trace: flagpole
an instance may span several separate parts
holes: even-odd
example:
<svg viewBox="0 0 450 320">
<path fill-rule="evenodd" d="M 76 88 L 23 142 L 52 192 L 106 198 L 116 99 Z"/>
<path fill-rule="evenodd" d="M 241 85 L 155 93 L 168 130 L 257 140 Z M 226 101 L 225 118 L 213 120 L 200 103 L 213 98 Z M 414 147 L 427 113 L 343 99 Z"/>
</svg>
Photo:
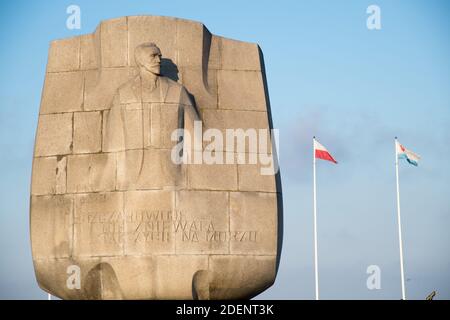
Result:
<svg viewBox="0 0 450 320">
<path fill-rule="evenodd" d="M 316 166 L 315 147 L 314 145 L 315 137 L 313 137 L 313 200 L 314 222 L 314 255 L 315 277 L 315 299 L 319 301 L 319 292 L 318 271 L 318 261 L 317 238 L 317 217 L 316 194 Z"/>
<path fill-rule="evenodd" d="M 404 277 L 404 271 L 403 254 L 402 235 L 400 208 L 400 202 L 399 179 L 398 162 L 397 143 L 397 137 L 395 137 L 395 154 L 396 158 L 395 162 L 396 172 L 396 180 L 397 202 L 397 208 L 398 230 L 399 244 L 400 260 L 401 280 L 402 296 L 402 300 L 406 300 L 405 284 Z"/>
<path fill-rule="evenodd" d="M 52 300 L 52 298 L 50 297 L 52 297 L 50 293 L 48 293 L 48 300 Z"/>
</svg>

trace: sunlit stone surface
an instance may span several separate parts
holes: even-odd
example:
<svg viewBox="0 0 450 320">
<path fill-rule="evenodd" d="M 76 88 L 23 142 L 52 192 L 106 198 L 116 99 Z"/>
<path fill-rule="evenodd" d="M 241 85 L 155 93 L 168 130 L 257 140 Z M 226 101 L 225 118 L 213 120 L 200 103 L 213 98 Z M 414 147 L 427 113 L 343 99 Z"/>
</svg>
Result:
<svg viewBox="0 0 450 320">
<path fill-rule="evenodd" d="M 201 23 L 174 18 L 151 16 L 134 16 L 103 21 L 92 34 L 51 42 L 36 137 L 31 188 L 31 236 L 33 260 L 38 283 L 43 290 L 64 299 L 236 299 L 253 297 L 274 283 L 281 251 L 282 227 L 281 183 L 278 175 L 261 175 L 261 163 L 176 164 L 171 160 L 171 151 L 179 141 L 171 139 L 171 133 L 178 128 L 193 130 L 195 121 L 201 121 L 203 132 L 211 128 L 223 133 L 227 128 L 258 129 L 271 129 L 272 123 L 261 50 L 257 45 L 212 35 Z M 147 50 L 143 59 L 149 63 L 149 70 L 136 59 L 136 48 L 147 43 L 155 43 L 162 56 L 154 55 L 152 59 L 160 60 L 160 74 L 148 72 L 152 67 Z M 202 141 L 199 149 L 182 143 L 184 152 L 191 154 L 202 152 L 209 142 Z M 230 158 L 247 157 L 253 152 L 247 145 L 244 150 L 233 149 Z M 80 287 L 76 286 L 70 266 L 78 266 Z M 273 160 L 273 147 L 268 146 L 268 157 Z"/>
</svg>

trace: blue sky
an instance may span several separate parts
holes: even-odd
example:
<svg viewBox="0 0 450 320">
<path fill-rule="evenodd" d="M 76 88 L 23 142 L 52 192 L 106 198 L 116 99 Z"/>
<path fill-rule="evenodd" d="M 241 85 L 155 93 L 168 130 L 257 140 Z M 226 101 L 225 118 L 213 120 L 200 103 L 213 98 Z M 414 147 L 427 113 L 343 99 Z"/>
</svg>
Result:
<svg viewBox="0 0 450 320">
<path fill-rule="evenodd" d="M 405 145 L 423 157 L 418 169 L 401 162 L 400 175 L 407 297 L 421 300 L 433 290 L 438 290 L 437 299 L 450 299 L 450 198 L 448 194 L 450 171 L 447 161 L 450 157 L 450 36 L 450 3 L 444 0 L 350 1 L 189 1 L 125 1 L 2 1 L 0 12 L 1 67 L 0 80 L 0 298 L 46 299 L 46 295 L 36 284 L 30 255 L 28 216 L 32 152 L 49 42 L 56 39 L 92 32 L 101 20 L 120 16 L 145 14 L 170 16 L 202 21 L 213 34 L 260 44 L 264 54 L 274 126 L 280 130 L 280 160 L 282 173 L 285 225 L 283 255 L 276 284 L 258 297 L 270 299 L 312 299 L 314 295 L 311 138 L 314 134 L 333 154 L 339 162 L 337 166 L 324 162 L 318 163 L 318 219 L 320 290 L 322 299 L 397 299 L 401 297 L 395 197 L 394 135 Z M 381 9 L 382 30 L 366 29 L 366 7 L 376 3 Z M 366 289 L 366 267 L 377 264 L 381 269 L 381 290 Z M 81 7 L 81 30 L 68 30 L 66 9 L 71 3 Z"/>
</svg>

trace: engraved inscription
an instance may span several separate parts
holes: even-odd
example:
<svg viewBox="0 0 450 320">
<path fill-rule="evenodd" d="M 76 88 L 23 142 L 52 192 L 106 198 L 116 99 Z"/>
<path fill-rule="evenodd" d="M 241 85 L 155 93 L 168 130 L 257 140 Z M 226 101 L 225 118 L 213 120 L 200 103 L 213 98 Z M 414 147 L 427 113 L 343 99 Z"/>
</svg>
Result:
<svg viewBox="0 0 450 320">
<path fill-rule="evenodd" d="M 183 242 L 214 242 L 218 243 L 223 242 L 258 242 L 260 235 L 257 230 L 224 230 L 223 226 L 216 226 L 212 220 L 204 219 L 192 219 L 188 213 L 174 210 L 149 210 L 151 209 L 125 212 L 121 211 L 103 212 L 83 212 L 74 223 L 86 225 L 92 236 L 96 239 L 109 243 L 115 243 L 120 244 L 126 241 L 136 243 L 159 242 L 172 242 L 176 237 Z M 226 225 L 224 229 L 229 229 Z"/>
</svg>

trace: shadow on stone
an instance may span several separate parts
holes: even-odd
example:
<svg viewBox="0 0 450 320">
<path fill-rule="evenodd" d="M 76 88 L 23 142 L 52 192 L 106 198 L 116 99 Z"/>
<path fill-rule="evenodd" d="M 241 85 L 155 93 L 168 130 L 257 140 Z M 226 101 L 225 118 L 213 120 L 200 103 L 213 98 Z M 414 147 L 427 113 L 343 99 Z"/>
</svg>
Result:
<svg viewBox="0 0 450 320">
<path fill-rule="evenodd" d="M 207 270 L 198 270 L 194 275 L 192 281 L 192 296 L 194 300 L 210 300 L 210 286 L 212 278 L 211 272 Z"/>
<path fill-rule="evenodd" d="M 284 222 L 283 208 L 282 187 L 281 170 L 278 166 L 278 170 L 275 176 L 277 195 L 277 206 L 278 210 L 277 229 L 277 252 L 276 271 L 276 275 L 278 272 L 281 257 L 283 240 Z M 261 68 L 263 79 L 264 89 L 268 115 L 269 127 L 272 131 L 273 127 L 273 124 L 271 108 L 267 82 L 264 58 L 263 54 L 259 46 L 258 47 L 259 55 L 261 63 Z M 273 146 L 273 157 L 275 161 L 279 164 L 279 160 L 277 146 Z"/>
<path fill-rule="evenodd" d="M 89 271 L 85 279 L 83 287 L 85 292 L 85 298 L 97 300 L 101 299 L 114 300 L 123 299 L 123 295 L 116 275 L 114 270 L 110 264 L 106 263 L 99 263 Z"/>
<path fill-rule="evenodd" d="M 177 66 L 171 59 L 163 58 L 161 60 L 161 73 L 162 75 L 167 77 L 174 81 L 178 81 L 179 80 L 179 76 L 178 75 L 179 71 Z"/>
</svg>

